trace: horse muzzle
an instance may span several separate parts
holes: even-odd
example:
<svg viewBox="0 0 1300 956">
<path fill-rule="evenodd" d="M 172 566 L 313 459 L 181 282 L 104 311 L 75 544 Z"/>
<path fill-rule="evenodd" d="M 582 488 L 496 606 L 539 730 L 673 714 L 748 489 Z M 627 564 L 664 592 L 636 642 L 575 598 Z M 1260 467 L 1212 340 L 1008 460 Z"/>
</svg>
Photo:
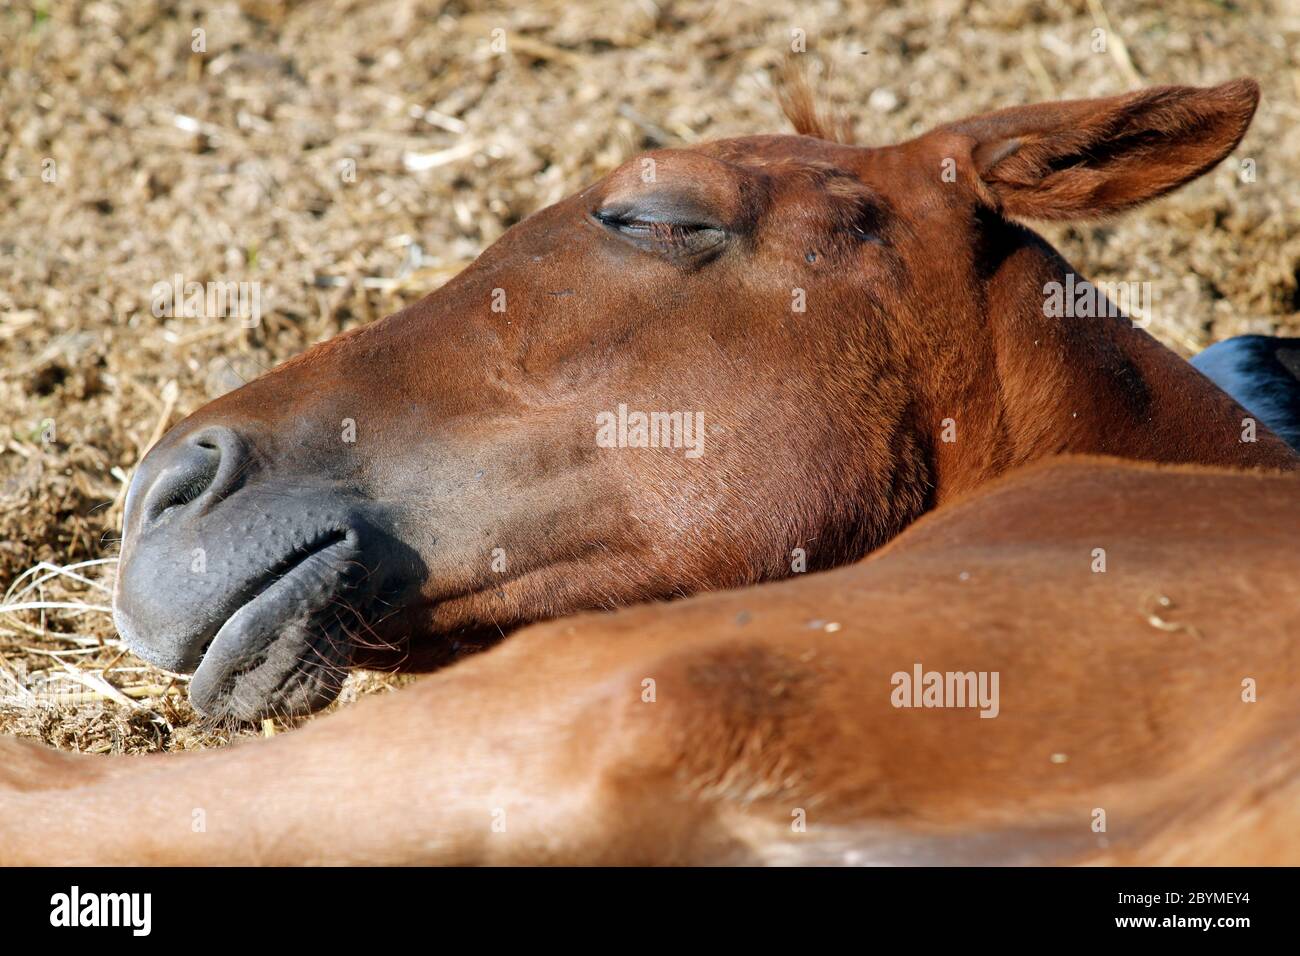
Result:
<svg viewBox="0 0 1300 956">
<path fill-rule="evenodd" d="M 288 480 L 282 467 L 269 468 L 246 437 L 225 426 L 210 425 L 167 436 L 143 461 L 128 490 L 122 554 L 114 595 L 114 621 L 132 653 L 159 667 L 192 675 L 190 701 L 205 715 L 246 720 L 315 711 L 335 699 L 356 647 L 352 635 L 368 629 L 383 595 L 399 586 L 403 562 L 394 560 L 393 538 L 376 519 L 377 509 L 358 492 L 298 471 L 296 480 Z"/>
</svg>

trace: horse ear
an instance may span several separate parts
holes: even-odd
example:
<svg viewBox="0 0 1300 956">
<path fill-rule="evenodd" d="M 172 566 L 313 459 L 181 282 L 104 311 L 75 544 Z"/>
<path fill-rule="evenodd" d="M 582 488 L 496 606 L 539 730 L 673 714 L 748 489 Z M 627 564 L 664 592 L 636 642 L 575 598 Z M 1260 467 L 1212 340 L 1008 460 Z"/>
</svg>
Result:
<svg viewBox="0 0 1300 956">
<path fill-rule="evenodd" d="M 936 134 L 959 137 L 970 153 L 959 157 L 984 199 L 1008 216 L 1050 220 L 1093 217 L 1119 212 L 1167 193 L 1209 170 L 1236 147 L 1251 121 L 1259 99 L 1258 83 L 1242 78 L 1211 88 L 1173 86 L 1155 87 L 1115 97 L 1018 107 L 970 118 L 937 129 Z"/>
</svg>

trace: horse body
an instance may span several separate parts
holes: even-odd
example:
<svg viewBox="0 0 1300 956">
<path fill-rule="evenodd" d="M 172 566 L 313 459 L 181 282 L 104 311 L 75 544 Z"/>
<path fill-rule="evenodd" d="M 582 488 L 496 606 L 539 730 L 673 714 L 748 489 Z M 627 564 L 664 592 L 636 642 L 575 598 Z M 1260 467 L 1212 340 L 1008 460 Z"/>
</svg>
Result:
<svg viewBox="0 0 1300 956">
<path fill-rule="evenodd" d="M 0 851 L 6 859 L 220 862 L 846 862 L 1163 860 L 1180 844 L 1184 859 L 1295 859 L 1280 793 L 1295 787 L 1292 708 L 1294 601 L 1295 454 L 1234 401 L 1123 316 L 1061 320 L 1044 307 L 1045 291 L 1074 272 L 1046 242 L 1010 218 L 1065 218 L 1117 212 L 1167 192 L 1215 165 L 1245 133 L 1259 93 L 1248 80 L 1209 89 L 1163 88 L 1109 99 L 1013 109 L 941 127 L 902 146 L 866 149 L 808 136 L 756 137 L 651 153 L 513 228 L 450 284 L 401 313 L 323 344 L 190 416 L 152 449 L 131 482 L 115 605 L 120 630 L 139 655 L 194 674 L 190 696 L 205 713 L 246 718 L 323 706 L 351 664 L 439 668 L 522 627 L 501 646 L 281 739 L 194 756 L 98 761 L 16 747 L 0 781 Z M 698 449 L 603 447 L 596 430 L 617 408 L 696 416 Z M 896 676 L 979 673 L 1004 694 L 991 720 L 963 707 L 907 707 Z M 75 807 L 81 822 L 54 848 L 28 821 Z M 191 811 L 221 793 L 205 837 L 188 838 Z M 1182 845 L 1170 835 L 1213 818 L 1213 831 Z"/>
<path fill-rule="evenodd" d="M 37 788 L 5 799 L 0 846 L 9 862 L 296 863 L 954 863 L 1276 863 L 1296 860 L 1297 747 L 1300 593 L 1293 576 L 1300 498 L 1294 476 L 1068 457 L 1024 468 L 921 520 L 874 557 L 840 569 L 785 582 L 534 625 L 493 650 L 286 736 L 206 753 L 112 760 L 42 752 L 40 773 L 6 763 L 11 782 Z M 984 720 L 974 707 L 922 709 L 895 707 L 893 678 L 919 664 L 928 670 L 999 672 L 1000 713 Z M 189 832 L 194 807 L 207 808 L 205 834 Z M 1095 571 L 1095 548 L 1106 549 L 1106 571 Z M 1243 698 L 1247 678 L 1258 688 L 1254 703 Z"/>
</svg>

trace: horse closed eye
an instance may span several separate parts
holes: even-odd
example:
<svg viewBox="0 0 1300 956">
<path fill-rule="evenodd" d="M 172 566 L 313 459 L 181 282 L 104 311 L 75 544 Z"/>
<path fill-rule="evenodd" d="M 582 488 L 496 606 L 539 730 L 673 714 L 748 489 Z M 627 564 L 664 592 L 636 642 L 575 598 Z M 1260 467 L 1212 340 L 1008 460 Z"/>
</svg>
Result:
<svg viewBox="0 0 1300 956">
<path fill-rule="evenodd" d="M 602 210 L 594 214 L 597 221 L 641 248 L 672 255 L 696 255 L 717 249 L 726 237 L 725 231 L 713 225 L 699 223 L 679 222 L 660 219 L 648 219 Z"/>
</svg>

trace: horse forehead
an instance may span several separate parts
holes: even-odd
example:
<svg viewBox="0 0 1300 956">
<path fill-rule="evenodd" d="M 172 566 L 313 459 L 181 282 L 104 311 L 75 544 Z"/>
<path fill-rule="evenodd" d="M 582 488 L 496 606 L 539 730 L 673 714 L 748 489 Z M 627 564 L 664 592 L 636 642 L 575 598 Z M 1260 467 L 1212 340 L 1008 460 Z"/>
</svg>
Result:
<svg viewBox="0 0 1300 956">
<path fill-rule="evenodd" d="M 692 145 L 650 151 L 626 163 L 611 175 L 614 181 L 640 179 L 644 181 L 648 167 L 654 167 L 654 173 L 681 174 L 716 182 L 744 172 L 761 173 L 768 177 L 797 176 L 806 172 L 836 173 L 852 176 L 862 170 L 865 159 L 873 150 L 797 135 L 770 134 L 716 140 Z"/>
<path fill-rule="evenodd" d="M 736 165 L 778 174 L 783 169 L 796 170 L 801 167 L 834 168 L 850 173 L 859 170 L 864 157 L 870 150 L 860 147 L 831 142 L 804 135 L 771 134 L 717 140 L 692 147 L 694 151 Z"/>
<path fill-rule="evenodd" d="M 593 192 L 607 200 L 636 194 L 666 183 L 700 194 L 703 199 L 728 212 L 750 205 L 753 197 L 778 191 L 787 197 L 825 194 L 836 201 L 866 189 L 861 177 L 868 168 L 870 155 L 878 151 L 831 142 L 807 136 L 773 134 L 717 140 L 688 146 L 654 150 L 632 159 L 580 196 L 586 197 Z"/>
</svg>

